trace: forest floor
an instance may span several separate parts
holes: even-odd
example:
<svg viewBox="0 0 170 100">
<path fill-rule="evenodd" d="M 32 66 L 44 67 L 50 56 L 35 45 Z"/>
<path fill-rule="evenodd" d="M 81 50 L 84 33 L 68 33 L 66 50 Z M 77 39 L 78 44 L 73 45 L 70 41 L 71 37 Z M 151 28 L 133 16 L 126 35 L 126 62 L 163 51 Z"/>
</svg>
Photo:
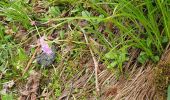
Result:
<svg viewBox="0 0 170 100">
<path fill-rule="evenodd" d="M 163 1 L 159 0 L 103 0 L 1 0 L 0 3 L 0 98 L 3 100 L 44 100 L 42 99 L 49 100 L 170 100 L 170 25 L 170 12 L 169 8 L 170 2 L 167 0 Z"/>
</svg>

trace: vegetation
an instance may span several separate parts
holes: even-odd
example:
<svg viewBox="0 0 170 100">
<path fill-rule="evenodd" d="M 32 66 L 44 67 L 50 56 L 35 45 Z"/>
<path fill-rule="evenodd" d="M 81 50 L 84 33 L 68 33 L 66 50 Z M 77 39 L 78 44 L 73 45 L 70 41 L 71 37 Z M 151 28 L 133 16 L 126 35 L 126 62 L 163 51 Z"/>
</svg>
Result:
<svg viewBox="0 0 170 100">
<path fill-rule="evenodd" d="M 170 2 L 167 0 L 140 0 L 142 1 L 135 0 L 45 0 L 41 1 L 37 0 L 1 0 L 0 3 L 0 88 L 3 100 L 7 100 L 23 97 L 23 92 L 18 92 L 25 89 L 28 84 L 25 86 L 31 79 L 38 82 L 33 85 L 38 86 L 37 98 L 48 98 L 52 99 L 57 98 L 78 99 L 97 98 L 101 98 L 103 94 L 98 91 L 101 85 L 99 81 L 102 74 L 107 70 L 108 72 L 117 76 L 115 80 L 119 80 L 121 76 L 126 76 L 127 79 L 131 78 L 128 72 L 130 72 L 133 68 L 133 62 L 139 67 L 151 63 L 155 66 L 159 63 L 163 53 L 169 50 L 170 26 L 170 12 L 169 8 Z M 43 35 L 50 48 L 55 42 L 56 48 L 56 56 L 53 64 L 45 67 L 38 64 L 34 58 L 38 55 L 40 55 L 41 47 L 38 42 Z M 155 71 L 158 77 L 156 84 L 158 84 L 158 89 L 162 84 L 166 86 L 158 90 L 165 94 L 163 98 L 167 98 L 167 89 L 170 81 L 166 77 L 170 76 L 169 74 Z M 33 77 L 38 75 L 31 75 L 35 71 L 40 74 L 41 78 L 34 79 Z M 16 85 L 12 86 L 7 85 L 7 89 L 5 85 L 12 82 Z M 166 69 L 168 73 L 168 66 L 163 66 L 162 70 Z M 107 78 L 105 78 L 102 84 L 107 84 Z M 165 80 L 167 83 L 163 84 Z"/>
</svg>

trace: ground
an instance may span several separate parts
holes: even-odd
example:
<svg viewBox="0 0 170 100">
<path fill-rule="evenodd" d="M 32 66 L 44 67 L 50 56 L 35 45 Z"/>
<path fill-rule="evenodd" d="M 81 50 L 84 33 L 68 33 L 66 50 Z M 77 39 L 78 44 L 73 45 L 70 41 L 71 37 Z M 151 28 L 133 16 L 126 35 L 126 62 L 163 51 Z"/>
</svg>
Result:
<svg viewBox="0 0 170 100">
<path fill-rule="evenodd" d="M 143 0 L 139 1 L 129 0 L 50 0 L 1 0 L 0 3 L 0 94 L 2 100 L 11 100 L 15 99 L 24 100 L 51 99 L 49 100 L 77 100 L 120 100 L 124 99 L 133 100 L 166 100 L 166 98 L 170 98 L 168 90 L 170 79 L 170 65 L 169 61 L 170 57 L 169 51 L 170 25 L 170 13 L 169 8 L 170 2 L 167 0 L 162 1 L 158 0 L 153 1 Z"/>
</svg>

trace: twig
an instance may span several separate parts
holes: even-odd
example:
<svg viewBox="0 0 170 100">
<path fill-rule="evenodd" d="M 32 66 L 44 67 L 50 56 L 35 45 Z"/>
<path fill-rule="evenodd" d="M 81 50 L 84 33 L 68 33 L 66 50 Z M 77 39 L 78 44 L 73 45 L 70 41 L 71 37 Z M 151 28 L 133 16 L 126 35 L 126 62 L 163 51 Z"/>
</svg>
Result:
<svg viewBox="0 0 170 100">
<path fill-rule="evenodd" d="M 69 100 L 70 97 L 73 91 L 73 80 L 70 85 L 70 89 L 68 95 L 67 94 L 67 99 L 65 100 Z"/>
<path fill-rule="evenodd" d="M 89 49 L 93 59 L 95 70 L 94 68 L 95 72 L 95 79 L 96 89 L 97 93 L 99 93 L 99 89 L 98 78 L 97 69 L 98 71 L 98 63 L 91 48 L 90 47 L 89 45 Z M 87 37 L 84 31 L 85 30 L 82 30 L 85 38 L 86 43 L 89 44 Z"/>
<path fill-rule="evenodd" d="M 38 44 L 38 46 L 35 51 L 31 58 L 27 64 L 27 65 L 22 74 L 22 77 L 24 75 L 29 68 L 34 59 L 36 54 L 38 51 L 40 46 Z"/>
</svg>

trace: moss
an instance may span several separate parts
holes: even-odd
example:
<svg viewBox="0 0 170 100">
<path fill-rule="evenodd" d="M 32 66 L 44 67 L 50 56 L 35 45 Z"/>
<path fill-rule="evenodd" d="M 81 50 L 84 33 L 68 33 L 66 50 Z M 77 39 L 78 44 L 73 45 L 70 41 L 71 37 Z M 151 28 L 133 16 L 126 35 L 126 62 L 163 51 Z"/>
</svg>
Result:
<svg viewBox="0 0 170 100">
<path fill-rule="evenodd" d="M 155 69 L 155 76 L 156 90 L 158 97 L 159 95 L 160 100 L 163 99 L 161 100 L 166 100 L 167 96 L 167 90 L 168 86 L 170 83 L 170 64 L 160 64 L 162 65 L 158 65 Z"/>
</svg>

